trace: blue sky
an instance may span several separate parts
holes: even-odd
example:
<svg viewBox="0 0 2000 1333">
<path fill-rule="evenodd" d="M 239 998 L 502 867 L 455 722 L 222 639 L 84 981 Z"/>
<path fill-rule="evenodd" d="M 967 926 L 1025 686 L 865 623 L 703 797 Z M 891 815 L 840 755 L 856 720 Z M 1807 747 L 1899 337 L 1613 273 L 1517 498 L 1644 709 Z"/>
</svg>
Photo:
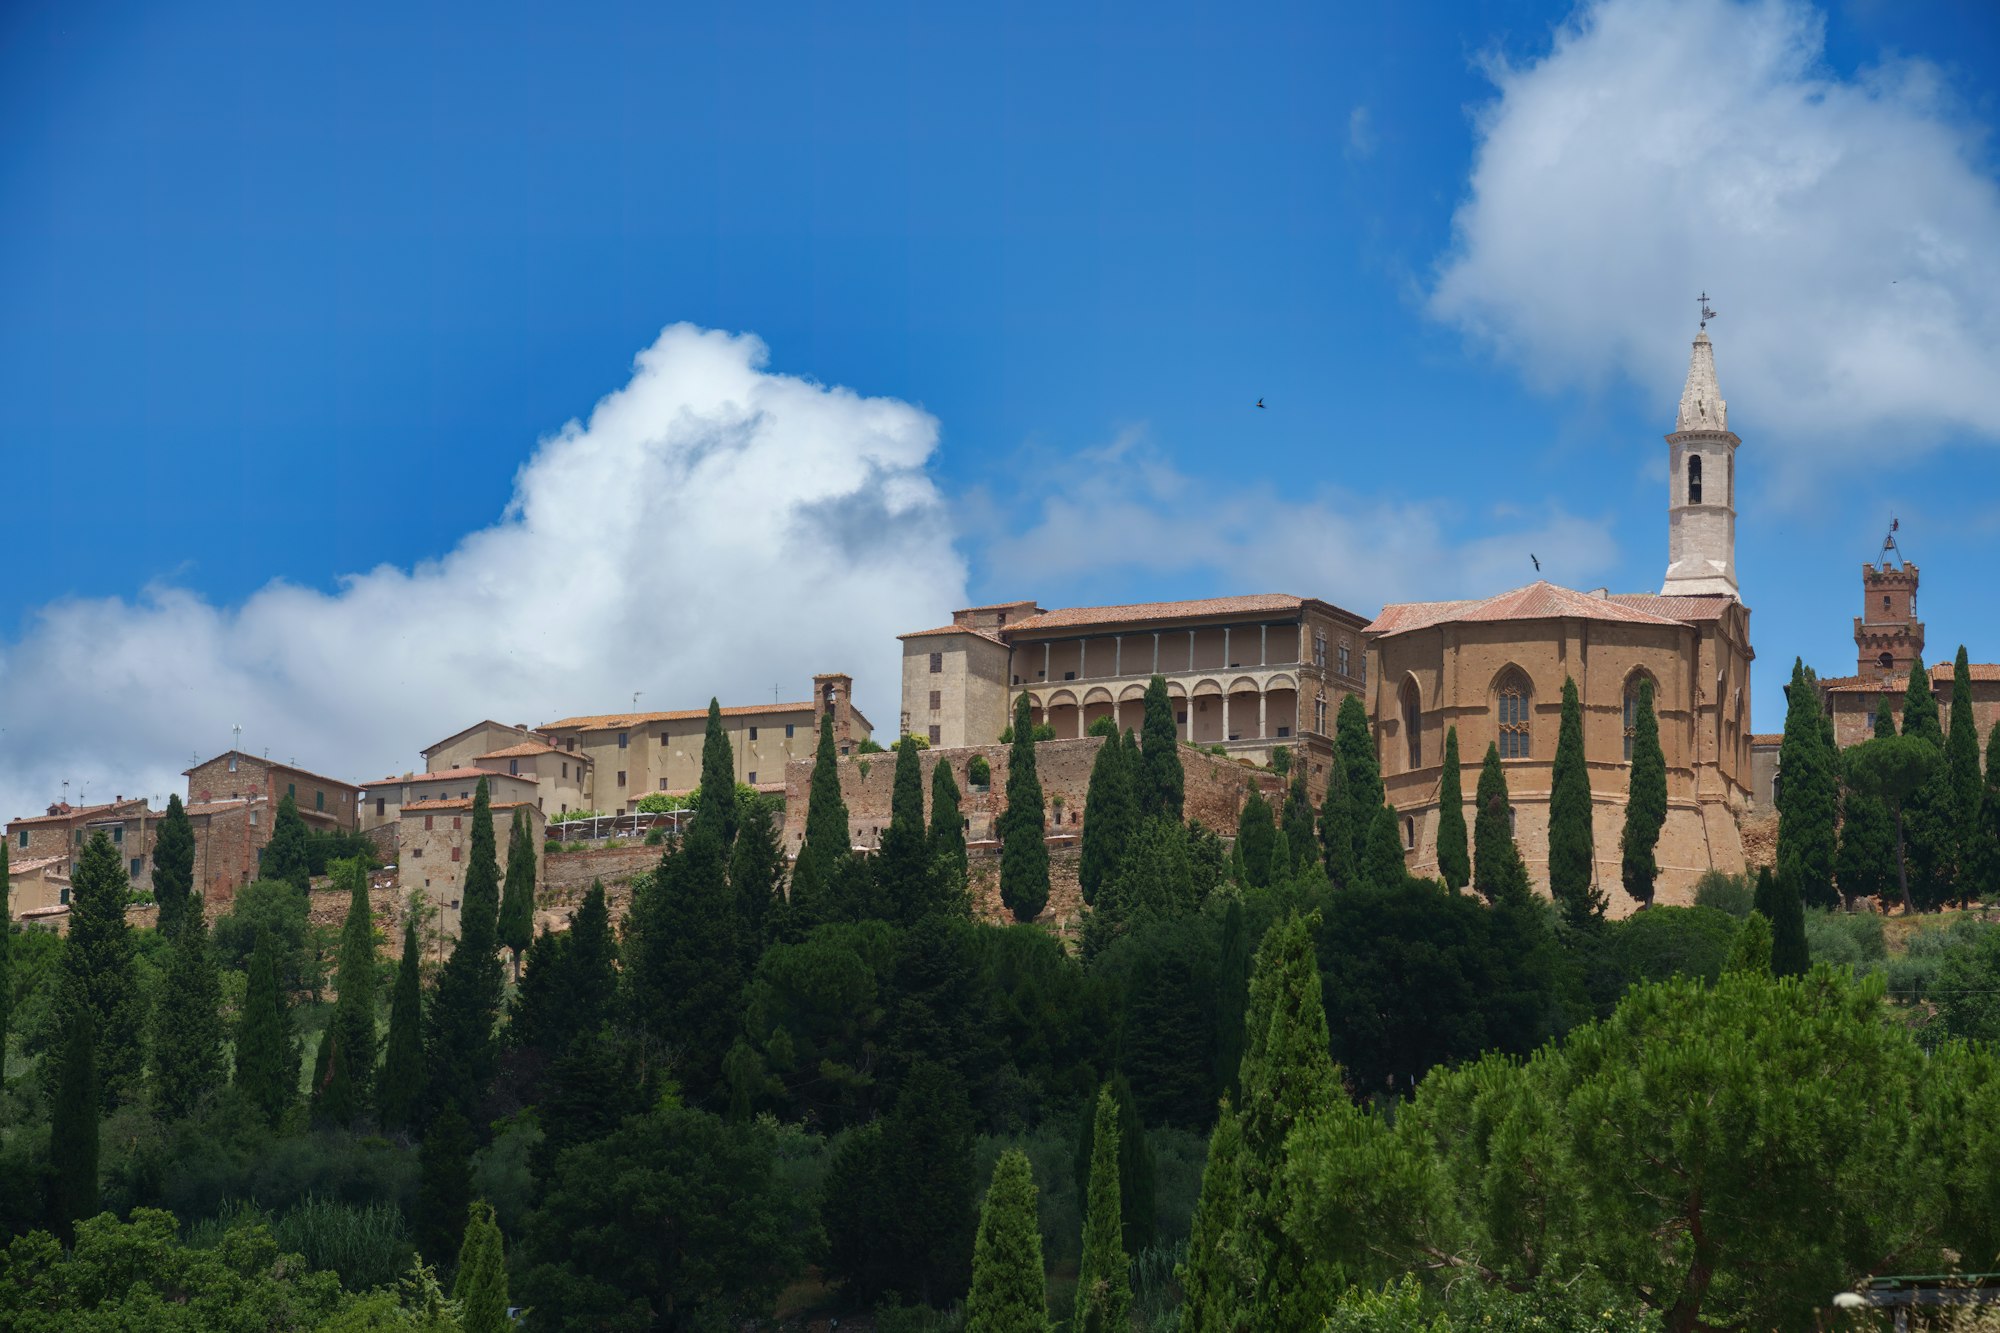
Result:
<svg viewBox="0 0 2000 1333">
<path fill-rule="evenodd" d="M 600 6 L 124 6 L 10 5 L 0 23 L 0 431 L 7 448 L 11 577 L 0 590 L 0 796 L 24 807 L 61 777 L 152 791 L 239 720 L 265 743 L 345 773 L 400 768 L 467 708 L 553 716 L 614 706 L 633 688 L 657 706 L 800 694 L 806 672 L 843 664 L 881 715 L 893 710 L 896 631 L 944 621 L 956 596 L 1067 603 L 1287 589 L 1374 611 L 1384 600 L 1490 592 L 1545 574 L 1580 587 L 1654 588 L 1665 563 L 1664 447 L 1702 288 L 1714 297 L 1719 375 L 1742 437 L 1739 560 L 1759 655 L 1756 725 L 1773 729 L 1791 657 L 1850 671 L 1857 573 L 1894 511 L 1923 579 L 1933 650 L 1996 659 L 1991 558 L 2000 523 L 2000 280 L 1992 127 L 2000 121 L 2000 18 L 1989 4 L 1469 3 L 1436 5 Z M 727 485 L 675 463 L 656 506 L 622 495 L 694 399 L 635 393 L 661 415 L 618 433 L 590 419 L 653 346 L 661 385 L 684 382 L 720 343 L 655 341 L 678 322 L 737 335 L 725 369 L 796 404 Z M 536 607 L 473 645 L 425 643 L 457 587 Z M 564 486 L 534 492 L 524 467 L 574 419 L 576 455 L 540 455 Z M 527 521 L 544 544 L 485 562 L 479 537 Z M 888 401 L 890 447 L 864 407 L 825 385 Z"/>
</svg>

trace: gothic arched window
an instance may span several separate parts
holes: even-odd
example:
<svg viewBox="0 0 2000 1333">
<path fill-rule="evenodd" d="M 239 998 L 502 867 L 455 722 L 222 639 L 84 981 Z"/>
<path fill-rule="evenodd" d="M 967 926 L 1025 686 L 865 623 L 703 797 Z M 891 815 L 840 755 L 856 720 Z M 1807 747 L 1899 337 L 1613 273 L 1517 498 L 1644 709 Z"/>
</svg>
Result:
<svg viewBox="0 0 2000 1333">
<path fill-rule="evenodd" d="M 1651 677 L 1643 672 L 1637 672 L 1627 681 L 1623 703 L 1623 758 L 1629 763 L 1633 756 L 1636 722 L 1642 687 L 1651 682 Z M 1655 686 L 1654 697 L 1657 705 L 1658 692 Z"/>
<path fill-rule="evenodd" d="M 1406 677 L 1400 691 L 1400 710 L 1406 746 L 1406 770 L 1414 770 L 1420 767 L 1422 762 L 1420 693 L 1414 680 Z"/>
<path fill-rule="evenodd" d="M 1510 671 L 1496 686 L 1496 740 L 1501 759 L 1526 758 L 1530 757 L 1531 741 L 1529 714 L 1531 694 L 1528 682 L 1518 671 Z"/>
<path fill-rule="evenodd" d="M 1702 500 L 1702 478 L 1701 457 L 1697 454 L 1690 454 L 1687 461 L 1687 488 L 1689 504 L 1700 504 Z"/>
</svg>

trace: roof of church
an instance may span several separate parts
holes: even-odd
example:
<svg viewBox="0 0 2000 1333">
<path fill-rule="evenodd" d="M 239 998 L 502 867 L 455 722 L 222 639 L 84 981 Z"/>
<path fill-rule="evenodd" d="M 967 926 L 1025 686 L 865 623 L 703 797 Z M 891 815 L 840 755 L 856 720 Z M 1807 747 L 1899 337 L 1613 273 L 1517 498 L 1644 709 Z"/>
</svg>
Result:
<svg viewBox="0 0 2000 1333">
<path fill-rule="evenodd" d="M 1688 374 L 1677 414 L 1676 431 L 1727 431 L 1727 405 L 1720 392 L 1715 369 L 1712 344 L 1703 327 L 1693 344 Z"/>
<path fill-rule="evenodd" d="M 1907 688 L 1907 672 L 1886 677 L 1872 674 L 1822 678 L 1818 682 L 1823 691 L 1844 693 L 1903 693 Z M 1976 682 L 2000 682 L 2000 663 L 1968 663 L 1970 679 Z M 1954 663 L 1940 661 L 1927 668 L 1934 689 L 1950 686 L 1954 678 Z"/>
<path fill-rule="evenodd" d="M 1497 622 L 1546 619 L 1577 618 L 1630 623 L 1684 626 L 1687 619 L 1659 614 L 1645 608 L 1628 605 L 1625 599 L 1579 592 L 1544 581 L 1540 581 L 1484 599 L 1391 604 L 1362 631 L 1372 637 L 1384 637 L 1453 622 Z M 1708 598 L 1666 598 L 1653 600 L 1707 602 Z"/>
<path fill-rule="evenodd" d="M 1622 605 L 1679 621 L 1697 621 L 1717 619 L 1738 599 L 1722 594 L 1689 595 L 1677 594 L 1610 594 L 1609 599 Z"/>
</svg>

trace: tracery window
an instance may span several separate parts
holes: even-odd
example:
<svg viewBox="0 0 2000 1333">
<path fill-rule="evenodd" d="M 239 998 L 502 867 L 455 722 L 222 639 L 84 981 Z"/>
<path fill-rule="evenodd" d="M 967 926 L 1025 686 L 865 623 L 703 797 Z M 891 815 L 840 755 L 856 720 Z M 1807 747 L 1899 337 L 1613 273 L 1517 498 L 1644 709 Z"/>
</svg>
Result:
<svg viewBox="0 0 2000 1333">
<path fill-rule="evenodd" d="M 1530 696 L 1527 682 L 1517 674 L 1511 674 L 1502 680 L 1496 691 L 1497 743 L 1501 759 L 1529 758 L 1531 743 L 1529 711 Z"/>
<path fill-rule="evenodd" d="M 1400 707 L 1407 752 L 1407 770 L 1413 771 L 1422 765 L 1421 722 L 1421 711 L 1418 687 L 1413 680 L 1405 679 L 1401 689 Z"/>
</svg>

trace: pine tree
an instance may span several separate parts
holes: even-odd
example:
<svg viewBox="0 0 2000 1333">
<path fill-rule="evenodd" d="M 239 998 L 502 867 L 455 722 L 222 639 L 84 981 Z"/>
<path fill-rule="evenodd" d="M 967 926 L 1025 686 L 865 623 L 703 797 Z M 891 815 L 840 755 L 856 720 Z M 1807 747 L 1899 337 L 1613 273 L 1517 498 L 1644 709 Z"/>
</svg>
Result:
<svg viewBox="0 0 2000 1333">
<path fill-rule="evenodd" d="M 725 852 L 732 847 L 738 829 L 733 748 L 723 727 L 719 702 L 712 697 L 709 707 L 702 753 L 701 775 L 695 822 L 705 822 L 712 828 Z"/>
<path fill-rule="evenodd" d="M 1779 758 L 1780 784 L 1778 794 L 1779 823 L 1777 860 L 1780 871 L 1796 878 L 1816 906 L 1832 906 L 1836 900 L 1833 884 L 1838 799 L 1837 758 L 1826 745 L 1822 723 L 1823 710 L 1815 678 L 1800 659 L 1795 659 L 1788 695 L 1786 720 Z"/>
<path fill-rule="evenodd" d="M 695 825 L 679 846 L 670 846 L 653 875 L 635 889 L 626 932 L 623 976 L 627 1014 L 634 1028 L 648 1035 L 657 1048 L 680 1053 L 674 1074 L 691 1100 L 702 1101 L 720 1086 L 721 1065 L 741 1022 L 742 953 L 737 936 L 735 902 L 726 878 L 722 849 L 714 826 Z"/>
<path fill-rule="evenodd" d="M 1337 715 L 1335 741 L 1336 758 L 1345 770 L 1346 794 L 1352 814 L 1353 858 L 1357 867 L 1361 864 L 1375 810 L 1385 804 L 1385 790 L 1372 732 L 1364 704 L 1358 695 L 1350 694 L 1343 697 Z"/>
<path fill-rule="evenodd" d="M 1239 1333 L 1247 1327 L 1239 1313 L 1243 1294 L 1255 1281 L 1249 1258 L 1242 1250 L 1243 1178 L 1243 1141 L 1241 1120 L 1226 1097 L 1210 1139 L 1197 1205 L 1191 1223 L 1185 1259 L 1176 1269 L 1176 1278 L 1184 1294 L 1181 1326 L 1185 1333 Z"/>
<path fill-rule="evenodd" d="M 62 991 L 67 1013 L 55 1070 L 50 1151 L 52 1167 L 49 1219 L 53 1232 L 66 1244 L 74 1243 L 74 1221 L 95 1215 L 99 1206 L 99 1127 L 101 1096 L 97 1078 L 95 1016 L 72 985 Z"/>
<path fill-rule="evenodd" d="M 1573 678 L 1565 677 L 1558 742 L 1553 768 L 1549 809 L 1549 883 L 1551 894 L 1572 926 L 1585 926 L 1602 920 L 1607 898 L 1595 881 L 1592 799 L 1584 747 L 1582 710 Z"/>
<path fill-rule="evenodd" d="M 1241 858 L 1247 886 L 1260 888 L 1272 884 L 1275 831 L 1270 807 L 1258 787 L 1253 784 L 1249 789 L 1239 814 L 1236 848 Z"/>
<path fill-rule="evenodd" d="M 890 822 L 876 855 L 877 883 L 893 920 L 906 927 L 927 913 L 931 907 L 930 862 L 923 798 L 921 759 L 914 737 L 906 735 L 897 744 L 892 786 Z"/>
<path fill-rule="evenodd" d="M 433 1112 L 447 1104 L 455 1105 L 469 1123 L 473 1109 L 484 1096 L 498 1065 L 495 1032 L 503 991 L 497 932 L 499 875 L 487 780 L 481 777 L 475 789 L 467 868 L 461 895 L 459 936 L 441 974 L 429 1017 L 427 1061 L 428 1107 Z"/>
<path fill-rule="evenodd" d="M 1966 648 L 1961 644 L 1956 653 L 1946 746 L 1947 774 L 1955 803 L 1954 855 L 1950 858 L 1959 905 L 1966 906 L 1974 895 L 1974 875 L 1979 861 L 1980 825 L 1985 786 L 1980 769 L 1979 742 L 1973 708 L 1971 679 Z"/>
<path fill-rule="evenodd" d="M 1120 855 L 1138 827 L 1138 802 L 1133 788 L 1134 776 L 1126 767 L 1126 748 L 1116 733 L 1104 739 L 1093 761 L 1086 799 L 1078 868 L 1079 886 L 1085 905 L 1095 905 L 1101 887 L 1116 877 Z"/>
<path fill-rule="evenodd" d="M 837 919 L 840 910 L 834 899 L 841 874 L 851 856 L 852 838 L 848 813 L 841 790 L 831 710 L 821 713 L 820 735 L 809 790 L 804 837 L 793 868 L 789 899 L 790 914 L 802 929 Z"/>
<path fill-rule="evenodd" d="M 1049 896 L 1049 863 L 1045 835 L 1046 816 L 1042 789 L 1037 773 L 1028 694 L 1022 693 L 1017 702 L 1006 794 L 1007 805 L 999 820 L 1002 845 L 1000 888 L 1002 900 L 1019 922 L 1033 921 L 1045 907 Z"/>
<path fill-rule="evenodd" d="M 1526 868 L 1513 836 L 1511 804 L 1497 744 L 1489 742 L 1475 796 L 1474 857 L 1474 887 L 1490 904 L 1523 903 L 1531 896 Z"/>
<path fill-rule="evenodd" d="M 1455 726 L 1449 726 L 1446 733 L 1440 788 L 1438 829 L 1436 834 L 1437 860 L 1440 877 L 1453 892 L 1461 891 L 1471 881 L 1471 865 L 1464 812 L 1461 760 Z"/>
<path fill-rule="evenodd" d="M 1652 680 L 1642 680 L 1635 714 L 1626 816 L 1621 838 L 1621 878 L 1626 892 L 1644 907 L 1651 905 L 1658 868 L 1654 854 L 1667 813 L 1666 765 L 1659 737 Z"/>
<path fill-rule="evenodd" d="M 1362 883 L 1385 889 L 1400 887 L 1408 877 L 1403 845 L 1398 832 L 1397 816 L 1393 809 L 1385 805 L 1376 808 L 1369 823 L 1369 831 L 1361 865 L 1360 878 Z"/>
<path fill-rule="evenodd" d="M 310 889 L 309 831 L 299 813 L 293 796 L 288 793 L 279 802 L 273 819 L 271 837 L 261 855 L 260 878 L 291 883 L 302 895 Z"/>
<path fill-rule="evenodd" d="M 1241 898 L 1231 897 L 1225 910 L 1218 968 L 1217 994 L 1216 1046 L 1214 1066 L 1214 1084 L 1233 1100 L 1240 1097 L 1239 1077 L 1245 1044 L 1245 1025 L 1250 965 L 1249 937 Z"/>
<path fill-rule="evenodd" d="M 162 937 L 172 940 L 192 894 L 195 845 L 193 829 L 178 793 L 169 796 L 167 809 L 155 831 L 151 880 L 157 911 L 157 927 Z"/>
<path fill-rule="evenodd" d="M 1281 824 L 1286 855 L 1275 870 L 1288 879 L 1298 875 L 1310 861 L 1317 858 L 1316 815 L 1308 792 L 1304 762 L 1299 764 L 1291 773 Z"/>
<path fill-rule="evenodd" d="M 760 798 L 754 807 L 755 814 L 740 824 L 729 862 L 729 882 L 736 902 L 737 928 L 745 973 L 773 940 L 775 922 L 782 908 L 783 854 L 779 832 L 768 805 Z"/>
<path fill-rule="evenodd" d="M 224 1043 L 220 979 L 210 947 L 202 900 L 192 895 L 176 914 L 177 925 L 155 1008 L 152 1043 L 153 1093 L 160 1118 L 174 1121 L 192 1115 L 225 1078 Z"/>
<path fill-rule="evenodd" d="M 504 1333 L 512 1327 L 508 1317 L 508 1288 L 502 1237 L 493 1207 L 483 1200 L 472 1203 L 458 1255 L 453 1297 L 459 1304 L 461 1333 Z"/>
<path fill-rule="evenodd" d="M 349 1127 L 373 1099 L 377 1046 L 377 955 L 367 870 L 363 861 L 356 859 L 334 862 L 333 880 L 349 888 L 350 902 L 340 941 L 336 973 L 336 1000 L 322 1041 L 312 1089 L 314 1119 L 341 1127 Z"/>
<path fill-rule="evenodd" d="M 1151 676 L 1144 698 L 1141 740 L 1142 771 L 1135 775 L 1134 787 L 1141 819 L 1164 814 L 1177 820 L 1183 817 L 1185 774 L 1179 750 L 1179 734 L 1172 703 L 1164 675 Z"/>
<path fill-rule="evenodd" d="M 424 1096 L 424 1046 L 421 979 L 421 955 L 414 910 L 406 917 L 403 951 L 392 996 L 389 1026 L 377 1092 L 378 1118 L 385 1129 L 412 1132 L 418 1127 Z"/>
<path fill-rule="evenodd" d="M 124 915 L 130 893 L 124 862 L 101 830 L 92 835 L 74 861 L 68 931 L 58 962 L 64 991 L 89 1009 L 95 1045 L 94 1069 L 103 1109 L 107 1110 L 137 1094 L 142 1070 L 142 1036 L 146 1014 L 136 972 L 135 947 Z"/>
<path fill-rule="evenodd" d="M 1085 1220 L 1072 1327 L 1075 1333 L 1125 1333 L 1131 1301 L 1128 1258 L 1123 1246 L 1118 1152 L 1120 1137 L 1116 1099 L 1108 1085 L 1101 1090 L 1096 1101 Z"/>
<path fill-rule="evenodd" d="M 965 891 L 969 880 L 969 869 L 960 793 L 950 763 L 941 757 L 932 769 L 929 846 L 933 872 L 938 888 L 941 908 L 961 913 L 966 907 Z"/>
<path fill-rule="evenodd" d="M 1319 840 L 1330 886 L 1337 889 L 1353 887 L 1358 877 L 1358 859 L 1356 854 L 1355 813 L 1348 791 L 1345 766 L 1337 753 L 1329 767 L 1328 785 L 1319 816 Z"/>
<path fill-rule="evenodd" d="M 300 1070 L 300 1051 L 281 984 L 281 943 L 275 931 L 260 930 L 248 967 L 248 983 L 235 1039 L 234 1084 L 272 1127 L 278 1126 L 296 1100 Z"/>
<path fill-rule="evenodd" d="M 1759 870 L 1753 905 L 1755 913 L 1763 915 L 1770 922 L 1771 936 L 1770 964 L 1773 975 L 1780 977 L 1802 975 L 1810 970 L 1810 957 L 1805 933 L 1804 906 L 1796 879 L 1790 874 L 1775 871 L 1769 866 L 1761 866 Z"/>
<path fill-rule="evenodd" d="M 964 1333 L 1047 1333 L 1046 1288 L 1037 1206 L 1038 1198 L 1028 1157 L 1018 1149 L 1010 1149 L 999 1155 L 982 1209 L 974 1254 L 972 1284 L 965 1305 Z"/>
<path fill-rule="evenodd" d="M 521 956 L 532 943 L 538 856 L 526 807 L 516 807 L 510 829 L 509 850 L 497 923 L 499 944 L 510 951 L 512 973 L 518 981 Z"/>
</svg>

